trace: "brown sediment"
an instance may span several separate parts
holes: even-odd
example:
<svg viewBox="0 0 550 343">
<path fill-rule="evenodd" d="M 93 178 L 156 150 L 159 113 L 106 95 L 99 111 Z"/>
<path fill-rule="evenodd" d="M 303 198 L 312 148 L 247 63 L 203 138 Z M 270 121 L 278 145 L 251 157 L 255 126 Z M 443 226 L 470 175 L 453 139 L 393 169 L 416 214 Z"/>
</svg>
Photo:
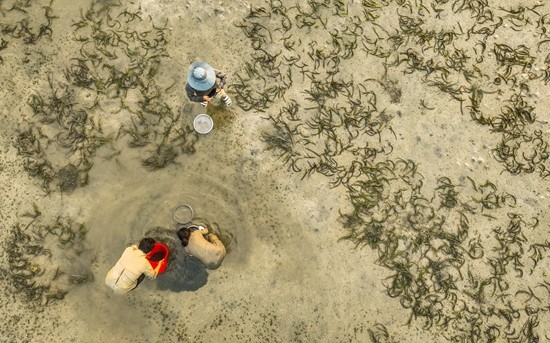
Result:
<svg viewBox="0 0 550 343">
<path fill-rule="evenodd" d="M 8 340 L 26 340 L 30 328 L 43 341 L 134 339 L 123 328 L 150 339 L 254 342 L 301 342 L 533 341 L 549 336 L 543 324 L 548 318 L 546 269 L 549 247 L 546 232 L 548 140 L 545 93 L 548 79 L 546 5 L 533 1 L 495 6 L 483 1 L 274 1 L 218 5 L 192 1 L 181 3 L 95 1 L 86 6 L 54 1 L 44 8 L 28 1 L 3 3 L 0 52 L 5 81 L 13 89 L 2 89 L 3 184 L 2 217 L 6 226 L 1 235 L 8 258 L 1 266 L 2 281 L 16 291 L 14 305 L 7 305 L 3 333 Z M 144 284 L 126 298 L 114 298 L 102 284 L 103 276 L 127 243 L 153 232 L 177 249 L 171 210 L 179 203 L 189 203 L 228 246 L 229 254 L 220 269 L 206 273 L 197 266 L 176 286 L 166 279 Z M 191 121 L 203 109 L 188 102 L 183 91 L 186 66 L 200 58 L 229 74 L 228 94 L 234 98 L 234 108 L 208 106 L 206 111 L 215 121 L 213 132 L 201 137 L 192 130 Z M 42 317 L 31 312 L 37 308 L 48 314 Z M 52 318 L 70 326 L 50 324 Z"/>
</svg>

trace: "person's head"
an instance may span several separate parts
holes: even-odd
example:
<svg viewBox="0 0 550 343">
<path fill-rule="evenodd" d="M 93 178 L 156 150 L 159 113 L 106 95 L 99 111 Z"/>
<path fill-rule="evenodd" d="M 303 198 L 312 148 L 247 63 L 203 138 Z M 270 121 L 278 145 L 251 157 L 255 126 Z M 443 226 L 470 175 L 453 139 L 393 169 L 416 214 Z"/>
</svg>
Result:
<svg viewBox="0 0 550 343">
<path fill-rule="evenodd" d="M 191 235 L 191 231 L 189 228 L 185 227 L 180 229 L 179 229 L 177 233 L 178 237 L 180 240 L 183 246 L 185 247 L 188 245 L 190 236 Z"/>
<path fill-rule="evenodd" d="M 202 62 L 195 62 L 189 66 L 188 71 L 187 81 L 190 86 L 194 89 L 198 91 L 204 91 L 211 90 L 214 86 L 216 82 L 216 73 L 214 69 L 208 63 Z"/>
<path fill-rule="evenodd" d="M 144 237 L 140 242 L 138 248 L 143 252 L 146 254 L 150 252 L 153 248 L 155 243 L 155 240 L 149 237 Z"/>
</svg>

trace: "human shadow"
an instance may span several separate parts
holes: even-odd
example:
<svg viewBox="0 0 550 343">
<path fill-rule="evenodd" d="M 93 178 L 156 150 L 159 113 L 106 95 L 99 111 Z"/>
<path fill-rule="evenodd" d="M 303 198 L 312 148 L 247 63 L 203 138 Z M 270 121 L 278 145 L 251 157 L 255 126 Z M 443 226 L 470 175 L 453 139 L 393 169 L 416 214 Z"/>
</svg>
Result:
<svg viewBox="0 0 550 343">
<path fill-rule="evenodd" d="M 157 288 L 163 290 L 168 290 L 176 292 L 189 291 L 195 291 L 202 287 L 207 283 L 208 273 L 200 261 L 193 257 L 183 254 L 183 256 L 179 256 L 174 260 L 169 262 L 169 266 L 165 273 L 161 274 L 157 277 Z"/>
<path fill-rule="evenodd" d="M 189 256 L 185 253 L 175 230 L 166 229 L 161 227 L 156 227 L 144 234 L 168 246 L 169 252 L 168 265 L 165 272 L 158 275 L 156 280 L 157 288 L 161 290 L 167 290 L 175 292 L 190 291 L 195 291 L 204 286 L 207 282 L 208 278 L 208 274 L 207 270 L 201 262 L 194 257 Z"/>
</svg>

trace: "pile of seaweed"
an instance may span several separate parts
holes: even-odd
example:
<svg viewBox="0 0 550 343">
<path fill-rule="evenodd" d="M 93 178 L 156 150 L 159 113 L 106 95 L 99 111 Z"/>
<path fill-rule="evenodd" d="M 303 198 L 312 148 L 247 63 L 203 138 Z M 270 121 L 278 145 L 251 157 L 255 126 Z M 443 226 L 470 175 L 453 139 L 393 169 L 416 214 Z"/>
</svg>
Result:
<svg viewBox="0 0 550 343">
<path fill-rule="evenodd" d="M 351 3 L 339 0 L 309 0 L 304 2 L 268 0 L 264 6 L 252 6 L 247 16 L 237 23 L 254 50 L 231 87 L 241 108 L 262 113 L 269 124 L 262 136 L 268 150 L 273 151 L 289 169 L 306 177 L 317 172 L 327 177 L 332 187 L 345 187 L 352 209 L 341 214 L 341 221 L 348 233 L 344 236 L 359 247 L 368 246 L 379 254 L 377 263 L 390 271 L 391 276 L 382 281 L 389 296 L 396 299 L 410 314 L 407 324 L 437 329 L 436 334 L 451 342 L 505 341 L 514 342 L 535 342 L 540 339 L 539 322 L 549 318 L 550 283 L 544 273 L 550 242 L 538 238 L 538 220 L 517 212 L 515 195 L 499 191 L 498 180 L 480 180 L 467 176 L 455 181 L 444 175 L 429 183 L 437 185 L 433 191 L 426 190 L 418 163 L 406 157 L 394 156 L 395 133 L 390 125 L 393 115 L 385 110 L 390 104 L 399 105 L 402 95 L 398 75 L 417 74 L 423 81 L 423 87 L 430 88 L 455 101 L 457 108 L 490 133 L 501 137 L 492 155 L 512 176 L 537 172 L 542 183 L 548 175 L 548 138 L 536 116 L 532 87 L 544 87 L 550 79 L 550 56 L 546 51 L 549 42 L 548 15 L 542 12 L 542 5 L 492 6 L 485 0 L 381 1 L 366 0 Z M 391 342 L 392 338 L 384 323 L 377 323 L 369 331 L 372 342 Z M 348 70 L 383 69 L 380 77 L 352 78 Z M 435 110 L 422 99 L 419 108 L 430 111 Z M 506 36 L 518 37 L 517 41 L 501 38 Z"/>
<path fill-rule="evenodd" d="M 7 291 L 12 294 L 17 294 L 31 309 L 40 311 L 51 302 L 63 299 L 70 289 L 78 285 L 93 280 L 91 266 L 94 260 L 93 254 L 86 246 L 86 239 L 87 228 L 81 223 L 74 222 L 68 217 L 58 217 L 53 221 L 49 221 L 44 217 L 39 209 L 34 204 L 33 211 L 22 215 L 23 218 L 31 219 L 23 226 L 19 223 L 12 227 L 8 238 L 2 245 L 7 257 L 8 270 L 1 270 L 8 284 Z"/>
<path fill-rule="evenodd" d="M 123 152 L 124 146 L 116 143 L 123 138 L 127 147 L 145 149 L 142 165 L 150 170 L 157 170 L 173 163 L 179 154 L 192 154 L 198 136 L 191 127 L 183 125 L 180 120 L 181 112 L 170 107 L 163 96 L 174 84 L 163 88 L 158 85 L 160 78 L 158 74 L 162 61 L 169 57 L 167 47 L 169 30 L 165 24 L 157 25 L 142 13 L 139 6 L 125 7 L 118 1 L 94 1 L 89 8 L 81 13 L 81 18 L 73 24 L 73 40 L 76 47 L 74 55 L 68 59 L 63 75 L 49 74 L 43 88 L 38 90 L 27 101 L 34 115 L 20 131 L 15 144 L 29 174 L 41 180 L 42 188 L 47 192 L 51 191 L 52 184 L 65 193 L 88 184 L 88 174 L 97 155 L 103 158 L 115 158 Z M 114 122 L 120 125 L 104 125 Z M 52 15 L 47 11 L 48 19 Z"/>
<path fill-rule="evenodd" d="M 89 172 L 98 158 L 117 159 L 126 147 L 143 150 L 141 164 L 149 170 L 157 170 L 176 162 L 177 155 L 194 153 L 197 134 L 180 120 L 182 113 L 170 107 L 165 95 L 175 84 L 162 87 L 158 85 L 167 82 L 158 75 L 162 62 L 169 58 L 167 50 L 169 31 L 167 24 L 155 24 L 134 2 L 124 6 L 122 2 L 97 0 L 90 5 L 72 25 L 72 43 L 65 48 L 69 56 L 61 73 L 51 71 L 36 83 L 35 92 L 26 100 L 32 114 L 23 120 L 14 142 L 25 170 L 39 181 L 46 195 L 55 190 L 66 193 L 88 184 Z M 35 212 L 21 217 L 18 223 L 8 228 L 9 236 L 5 246 L 8 268 L 0 270 L 12 293 L 19 294 L 25 302 L 34 308 L 43 308 L 54 300 L 62 299 L 71 288 L 93 279 L 90 269 L 93 261 L 92 253 L 87 247 L 85 225 L 65 216 L 48 218 L 34 206 Z M 53 43 L 52 21 L 56 19 L 50 3 L 46 6 L 29 0 L 17 0 L 0 3 L 0 50 L 25 51 L 24 64 L 34 58 L 43 59 L 34 62 L 38 64 L 47 60 L 36 43 L 46 38 Z M 36 54 L 27 53 L 27 48 L 35 45 Z M 0 56 L 3 67 L 8 67 L 5 59 Z"/>
</svg>

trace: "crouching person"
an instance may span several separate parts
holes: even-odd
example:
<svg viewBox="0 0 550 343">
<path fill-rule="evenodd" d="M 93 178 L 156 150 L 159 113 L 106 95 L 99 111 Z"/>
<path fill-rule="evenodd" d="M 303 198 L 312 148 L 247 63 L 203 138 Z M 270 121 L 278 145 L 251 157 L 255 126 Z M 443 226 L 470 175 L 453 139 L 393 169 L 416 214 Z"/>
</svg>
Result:
<svg viewBox="0 0 550 343">
<path fill-rule="evenodd" d="M 217 269 L 226 255 L 226 250 L 223 244 L 216 234 L 209 232 L 207 228 L 200 226 L 190 226 L 179 229 L 177 234 L 184 248 L 184 251 L 188 254 L 195 257 L 203 263 L 206 268 L 211 269 Z"/>
<path fill-rule="evenodd" d="M 136 288 L 143 280 L 146 275 L 151 279 L 155 279 L 158 274 L 160 269 L 164 262 L 162 259 L 154 270 L 145 256 L 153 249 L 155 240 L 151 238 L 143 238 L 138 245 L 132 245 L 124 250 L 122 255 L 114 266 L 108 271 L 105 281 L 106 285 L 113 289 L 118 294 L 124 294 Z"/>
</svg>

